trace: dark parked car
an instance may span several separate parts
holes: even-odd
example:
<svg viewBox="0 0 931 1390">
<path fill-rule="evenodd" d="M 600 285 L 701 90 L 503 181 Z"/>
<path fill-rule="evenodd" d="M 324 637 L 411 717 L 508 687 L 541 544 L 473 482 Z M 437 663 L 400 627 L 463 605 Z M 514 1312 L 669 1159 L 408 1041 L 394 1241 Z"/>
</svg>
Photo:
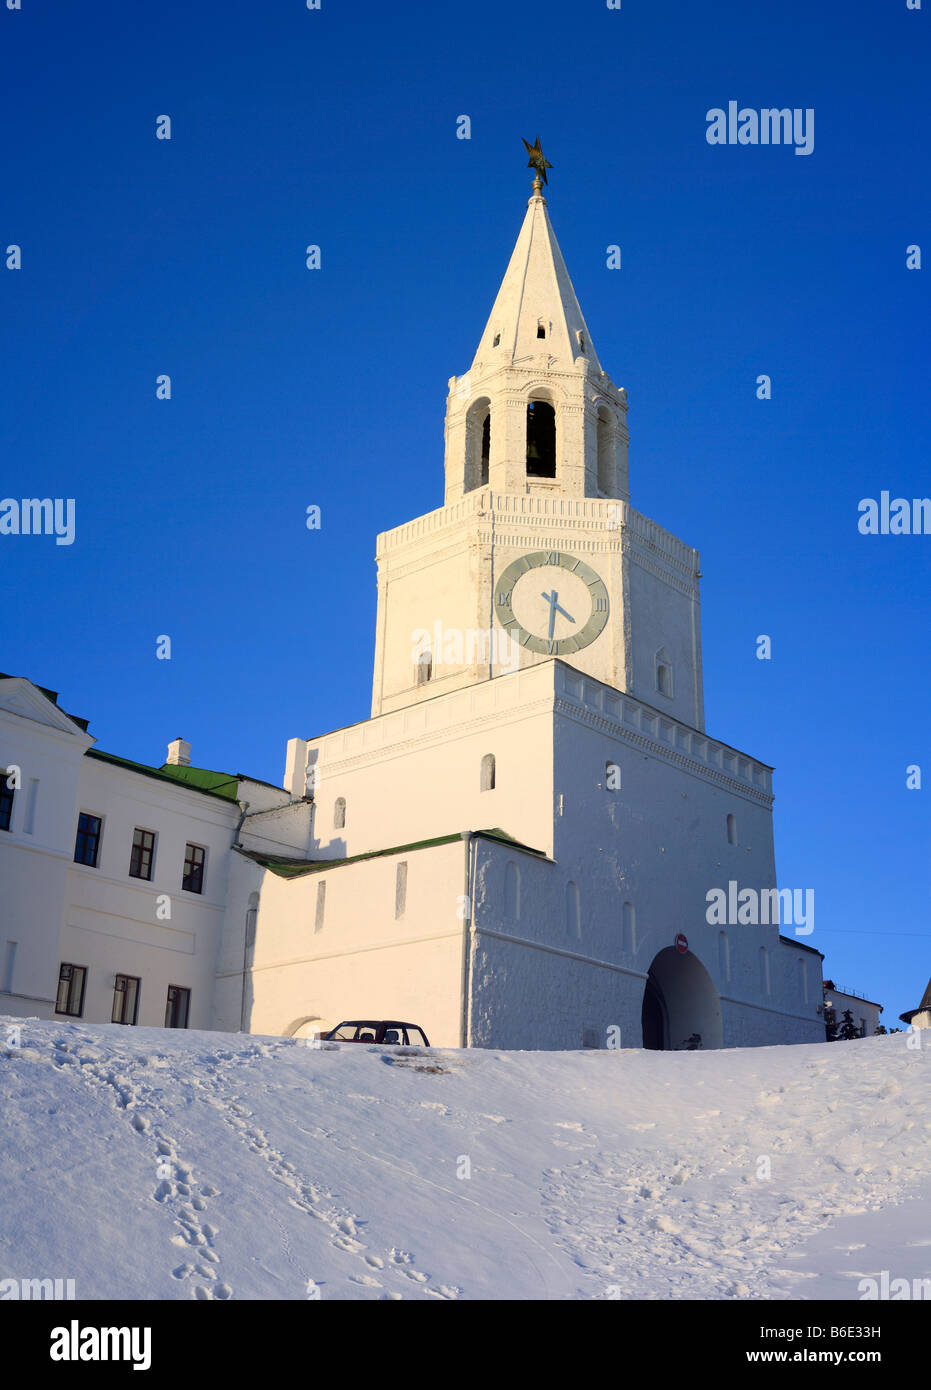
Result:
<svg viewBox="0 0 931 1390">
<path fill-rule="evenodd" d="M 428 1040 L 422 1029 L 409 1023 L 390 1020 L 374 1021 L 370 1020 L 360 1021 L 344 1021 L 324 1036 L 326 1040 L 368 1043 L 421 1046 L 429 1046 Z"/>
</svg>

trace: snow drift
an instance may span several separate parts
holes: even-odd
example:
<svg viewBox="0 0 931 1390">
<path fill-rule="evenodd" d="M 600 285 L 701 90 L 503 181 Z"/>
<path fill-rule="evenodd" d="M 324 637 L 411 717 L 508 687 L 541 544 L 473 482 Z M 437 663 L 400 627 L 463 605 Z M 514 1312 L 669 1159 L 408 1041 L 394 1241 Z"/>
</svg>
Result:
<svg viewBox="0 0 931 1390">
<path fill-rule="evenodd" d="M 862 1298 L 857 1282 L 882 1273 L 914 1280 L 931 1276 L 931 1104 L 929 1054 L 899 1035 L 845 1043 L 705 1052 L 596 1051 L 536 1053 L 375 1048 L 248 1036 L 10 1020 L 0 1026 L 0 1054 L 5 1180 L 0 1190 L 0 1279 L 73 1279 L 77 1299 L 349 1299 Z"/>
</svg>

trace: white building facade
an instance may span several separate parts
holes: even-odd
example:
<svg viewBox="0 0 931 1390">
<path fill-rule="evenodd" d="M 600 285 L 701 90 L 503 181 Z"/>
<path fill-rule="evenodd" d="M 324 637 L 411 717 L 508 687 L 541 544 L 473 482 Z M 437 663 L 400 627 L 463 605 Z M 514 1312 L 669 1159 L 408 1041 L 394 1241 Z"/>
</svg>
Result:
<svg viewBox="0 0 931 1390">
<path fill-rule="evenodd" d="M 838 989 L 832 980 L 824 980 L 824 1000 L 826 1021 L 832 1017 L 837 1030 L 842 1026 L 845 1013 L 849 1012 L 854 1026 L 861 1037 L 874 1036 L 881 1023 L 882 1005 L 854 992 Z"/>
<path fill-rule="evenodd" d="M 319 1032 L 348 1018 L 398 1018 L 420 1024 L 434 1045 L 524 1048 L 737 1046 L 824 1040 L 821 956 L 797 936 L 781 935 L 777 918 L 758 926 L 709 920 L 709 894 L 735 883 L 765 898 L 775 891 L 771 768 L 704 731 L 698 553 L 630 506 L 626 393 L 601 368 L 536 183 L 516 246 L 469 372 L 448 384 L 444 506 L 377 538 L 378 596 L 371 719 L 318 737 L 289 741 L 284 787 L 189 767 L 187 745 L 178 739 L 158 770 L 95 753 L 85 728 L 28 681 L 0 680 L 0 767 L 20 769 L 8 828 L 0 822 L 0 858 L 9 922 L 2 983 L 7 1012 L 59 1016 L 72 988 L 61 967 L 81 968 L 85 1018 L 114 1021 L 129 978 L 140 1023 L 171 1023 L 290 1036 Z M 40 857 L 44 865 L 41 906 L 30 898 Z M 86 838 L 94 822 L 99 842 L 91 863 Z"/>
<path fill-rule="evenodd" d="M 600 365 L 551 227 L 540 185 L 536 184 L 517 243 L 469 373 L 448 383 L 445 506 L 377 538 L 378 592 L 372 719 L 315 739 L 290 741 L 285 782 L 292 800 L 313 799 L 313 844 L 304 859 L 237 853 L 230 880 L 231 907 L 218 976 L 215 1026 L 232 1027 L 241 1008 L 257 1031 L 292 1034 L 322 1030 L 346 1018 L 408 1018 L 439 1045 L 550 1048 L 593 1046 L 711 1047 L 822 1040 L 821 954 L 773 925 L 709 924 L 708 893 L 734 882 L 766 895 L 776 888 L 770 767 L 704 733 L 698 553 L 633 509 L 629 501 L 627 399 Z"/>
<path fill-rule="evenodd" d="M 90 1022 L 208 1028 L 212 1012 L 217 958 L 225 918 L 231 846 L 247 820 L 258 827 L 270 819 L 263 806 L 287 806 L 287 793 L 251 780 L 189 768 L 183 740 L 172 745 L 164 768 L 148 767 L 95 750 L 85 722 L 62 711 L 55 695 L 24 678 L 4 676 L 0 686 L 0 1012 L 14 1017 L 83 1018 Z M 306 844 L 260 835 L 251 842 L 266 848 L 306 849 Z"/>
</svg>

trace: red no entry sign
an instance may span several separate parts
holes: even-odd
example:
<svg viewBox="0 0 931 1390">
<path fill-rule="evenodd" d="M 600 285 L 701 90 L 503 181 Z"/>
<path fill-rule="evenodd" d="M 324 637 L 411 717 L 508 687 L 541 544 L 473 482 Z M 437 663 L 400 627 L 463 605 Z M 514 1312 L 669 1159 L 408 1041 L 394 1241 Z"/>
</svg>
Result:
<svg viewBox="0 0 931 1390">
<path fill-rule="evenodd" d="M 679 933 L 675 939 L 675 948 L 679 953 L 684 954 L 688 952 L 689 947 L 687 937 L 683 934 Z"/>
</svg>

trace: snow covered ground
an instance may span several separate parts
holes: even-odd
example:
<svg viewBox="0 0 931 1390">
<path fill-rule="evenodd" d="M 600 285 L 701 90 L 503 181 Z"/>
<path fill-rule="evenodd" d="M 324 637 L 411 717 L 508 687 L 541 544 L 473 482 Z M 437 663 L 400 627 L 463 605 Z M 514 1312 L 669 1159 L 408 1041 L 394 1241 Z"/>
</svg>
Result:
<svg viewBox="0 0 931 1390">
<path fill-rule="evenodd" d="M 2 1047 L 9 1025 L 0 1021 L 4 1180 L 0 1188 L 0 1278 L 74 1278 L 77 1298 L 326 1299 L 859 1298 L 858 1281 L 865 1277 L 931 1278 L 931 1036 L 923 1050 L 911 1050 L 904 1034 L 845 1043 L 701 1053 L 410 1051 L 232 1035 L 22 1021 L 20 1046 Z"/>
</svg>

